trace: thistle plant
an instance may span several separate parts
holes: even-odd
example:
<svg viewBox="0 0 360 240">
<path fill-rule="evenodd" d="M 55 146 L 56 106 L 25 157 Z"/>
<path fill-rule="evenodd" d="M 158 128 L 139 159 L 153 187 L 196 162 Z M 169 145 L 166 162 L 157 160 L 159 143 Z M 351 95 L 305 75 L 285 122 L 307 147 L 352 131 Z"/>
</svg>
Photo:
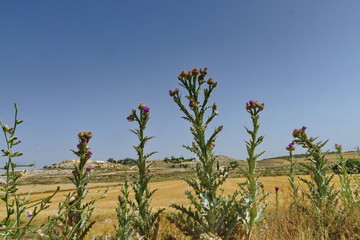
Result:
<svg viewBox="0 0 360 240">
<path fill-rule="evenodd" d="M 194 139 L 191 146 L 185 145 L 182 146 L 196 155 L 199 161 L 196 167 L 196 173 L 197 179 L 191 178 L 182 178 L 193 190 L 193 192 L 187 190 L 185 193 L 191 204 L 190 208 L 182 205 L 172 204 L 171 206 L 180 212 L 170 217 L 184 233 L 191 236 L 195 239 L 199 239 L 201 234 L 208 234 L 221 236 L 224 239 L 229 239 L 235 228 L 236 217 L 233 212 L 233 203 L 235 199 L 235 195 L 226 198 L 217 192 L 220 186 L 224 183 L 228 176 L 229 172 L 229 167 L 220 167 L 219 163 L 214 155 L 215 140 L 218 134 L 223 129 L 223 125 L 214 129 L 210 137 L 206 138 L 206 133 L 210 123 L 218 115 L 216 102 L 209 106 L 210 97 L 217 84 L 212 78 L 205 80 L 207 73 L 207 68 L 202 69 L 193 69 L 190 71 L 182 71 L 178 77 L 180 84 L 186 91 L 185 99 L 186 103 L 183 103 L 179 89 L 170 90 L 169 94 L 185 116 L 181 117 L 191 123 L 190 131 Z"/>
<path fill-rule="evenodd" d="M 265 152 L 261 152 L 257 154 L 255 152 L 256 148 L 261 144 L 264 138 L 263 136 L 258 136 L 258 132 L 260 128 L 259 120 L 260 116 L 259 114 L 264 108 L 264 103 L 261 104 L 257 101 L 250 101 L 246 103 L 246 110 L 250 115 L 252 120 L 252 124 L 253 128 L 251 130 L 245 126 L 246 131 L 251 137 L 249 141 L 245 141 L 248 154 L 247 161 L 248 168 L 244 170 L 241 170 L 246 179 L 245 183 L 239 184 L 241 188 L 241 192 L 242 198 L 239 204 L 237 204 L 238 213 L 244 225 L 245 235 L 247 239 L 250 239 L 257 222 L 261 220 L 262 214 L 266 207 L 265 199 L 267 195 L 262 190 L 262 194 L 260 194 L 261 184 L 259 180 L 259 176 L 256 175 L 256 160 Z"/>
<path fill-rule="evenodd" d="M 303 126 L 301 129 L 294 129 L 293 136 L 295 138 L 294 143 L 301 145 L 303 148 L 307 149 L 306 159 L 311 162 L 308 164 L 301 164 L 310 172 L 311 179 L 300 178 L 300 180 L 308 186 L 309 192 L 305 192 L 306 197 L 308 198 L 311 204 L 312 208 L 307 212 L 313 215 L 314 224 L 321 230 L 315 234 L 324 234 L 324 231 L 328 232 L 327 227 L 331 224 L 329 223 L 342 224 L 339 218 L 341 214 L 340 212 L 336 212 L 338 203 L 338 191 L 331 182 L 335 174 L 328 175 L 327 172 L 331 167 L 327 162 L 325 156 L 327 152 L 323 153 L 322 149 L 328 141 L 322 142 L 323 141 L 315 142 L 318 138 L 308 137 L 305 131 L 307 128 Z"/>
<path fill-rule="evenodd" d="M 129 199 L 130 187 L 130 185 L 128 179 L 126 179 L 124 185 L 120 190 L 120 194 L 118 197 L 118 208 L 116 209 L 118 222 L 118 226 L 115 226 L 116 234 L 115 239 L 120 240 L 127 240 L 132 238 L 133 234 L 133 226 L 132 226 L 135 215 L 134 216 L 134 211 L 131 207 L 131 203 Z"/>
<path fill-rule="evenodd" d="M 340 167 L 341 174 L 337 175 L 339 176 L 340 188 L 340 192 L 342 199 L 343 204 L 346 210 L 352 207 L 354 203 L 354 199 L 353 192 L 351 186 L 351 179 L 348 174 L 347 172 L 346 165 L 346 161 L 347 161 L 344 157 L 342 151 L 342 146 L 338 144 L 335 144 L 335 148 L 337 152 L 337 156 L 339 160 L 338 167 Z"/>
<path fill-rule="evenodd" d="M 2 157 L 6 157 L 7 161 L 1 169 L 5 170 L 5 179 L 1 181 L 0 192 L 0 200 L 4 202 L 5 206 L 5 214 L 0 217 L 5 217 L 0 220 L 0 233 L 1 239 L 22 239 L 25 234 L 34 233 L 40 228 L 38 227 L 32 227 L 31 224 L 37 215 L 43 210 L 48 208 L 52 198 L 59 190 L 58 188 L 54 193 L 47 197 L 36 200 L 29 200 L 30 193 L 24 197 L 19 194 L 17 186 L 22 175 L 20 172 L 16 172 L 17 167 L 30 167 L 34 164 L 24 165 L 19 165 L 14 162 L 14 158 L 22 156 L 23 154 L 19 152 L 14 152 L 14 147 L 20 143 L 19 139 L 15 135 L 17 126 L 24 121 L 17 119 L 18 108 L 17 104 L 14 104 L 15 110 L 15 114 L 13 127 L 10 127 L 0 121 L 0 126 L 4 134 L 6 145 L 6 149 L 1 150 L 3 154 Z"/>
<path fill-rule="evenodd" d="M 145 130 L 147 123 L 150 118 L 150 108 L 143 103 L 138 106 L 139 112 L 139 116 L 134 108 L 131 113 L 127 118 L 128 121 L 137 121 L 139 128 L 134 130 L 129 130 L 132 132 L 139 138 L 139 145 L 133 147 L 137 151 L 138 158 L 136 164 L 138 168 L 138 175 L 132 185 L 133 190 L 135 194 L 135 200 L 133 201 L 128 199 L 127 189 L 123 189 L 123 196 L 120 196 L 119 204 L 121 206 L 126 203 L 129 203 L 132 209 L 133 215 L 128 212 L 124 211 L 125 207 L 121 207 L 118 209 L 118 214 L 129 214 L 129 222 L 132 222 L 134 230 L 138 238 L 151 239 L 156 239 L 159 226 L 159 216 L 165 209 L 159 209 L 153 213 L 150 199 L 157 189 L 151 191 L 148 185 L 152 177 L 149 173 L 150 171 L 150 165 L 146 164 L 149 157 L 157 152 L 153 152 L 146 154 L 144 153 L 145 143 L 155 137 L 149 137 L 144 135 Z M 121 230 L 124 226 L 119 226 L 120 231 L 126 233 L 125 229 Z"/>
<path fill-rule="evenodd" d="M 295 163 L 293 155 L 293 152 L 295 149 L 294 143 L 290 143 L 286 148 L 286 149 L 289 153 L 289 157 L 288 160 L 290 164 L 290 170 L 288 179 L 290 186 L 290 195 L 293 201 L 292 204 L 292 206 L 297 207 L 299 206 L 299 186 L 296 185 L 295 180 L 296 176 L 295 169 Z"/>
<path fill-rule="evenodd" d="M 92 153 L 88 144 L 93 135 L 91 132 L 80 132 L 78 135 L 79 142 L 77 146 L 77 150 L 72 150 L 73 153 L 79 157 L 79 162 L 76 166 L 75 164 L 72 173 L 73 176 L 69 178 L 76 187 L 76 191 L 67 195 L 64 202 L 59 203 L 58 209 L 56 213 L 48 217 L 48 223 L 45 228 L 44 237 L 46 239 L 67 239 L 80 240 L 85 238 L 89 231 L 95 223 L 95 221 L 89 222 L 91 216 L 94 209 L 94 205 L 97 200 L 106 197 L 106 193 L 108 190 L 97 199 L 92 198 L 89 202 L 85 202 L 85 198 L 91 196 L 88 192 L 88 184 L 92 175 L 93 171 L 90 167 L 86 167 L 86 164 L 91 157 Z"/>
</svg>

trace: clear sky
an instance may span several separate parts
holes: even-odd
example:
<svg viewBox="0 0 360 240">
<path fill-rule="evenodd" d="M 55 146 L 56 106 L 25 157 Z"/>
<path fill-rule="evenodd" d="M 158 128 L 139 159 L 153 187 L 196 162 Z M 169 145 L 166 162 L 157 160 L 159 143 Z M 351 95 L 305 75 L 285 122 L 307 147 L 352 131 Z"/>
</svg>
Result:
<svg viewBox="0 0 360 240">
<path fill-rule="evenodd" d="M 75 148 L 77 143 L 77 133 L 82 130 L 93 132 L 94 136 L 90 144 L 93 154 L 92 160 L 106 160 L 111 157 L 117 159 L 136 156 L 132 145 L 137 144 L 136 137 L 128 130 L 135 128 L 136 123 L 125 120 L 132 108 L 144 101 L 151 109 L 151 117 L 146 133 L 157 137 L 147 145 L 147 151 L 159 151 L 152 159 L 161 159 L 167 156 L 194 157 L 180 146 L 192 142 L 188 123 L 182 119 L 179 109 L 168 95 L 168 90 L 178 87 L 177 75 L 184 69 L 208 67 L 209 75 L 219 83 L 212 97 L 219 105 L 219 114 L 210 129 L 223 124 L 225 129 L 220 133 L 216 143 L 215 153 L 239 159 L 247 158 L 243 140 L 249 138 L 243 126 L 250 126 L 250 119 L 245 110 L 245 102 L 254 98 L 266 104 L 261 116 L 261 134 L 266 136 L 260 150 L 266 150 L 264 157 L 272 157 L 286 154 L 285 146 L 292 140 L 292 129 L 306 125 L 309 136 L 317 136 L 322 140 L 330 139 L 327 149 L 333 150 L 334 143 L 342 144 L 345 150 L 351 150 L 360 145 L 360 132 L 358 128 L 360 113 L 358 105 L 360 98 L 360 1 L 306 0 L 302 1 L 234 0 L 224 1 L 206 0 L 164 0 L 142 1 L 130 0 L 104 1 L 78 0 L 46 1 L 34 0 L 29 1 L 0 1 L 0 117 L 3 122 L 8 123 L 12 121 L 14 101 L 19 105 L 19 118 L 25 120 L 16 133 L 23 142 L 16 149 L 25 155 L 16 161 L 20 163 L 36 163 L 37 168 L 76 157 L 68 150 Z M 5 141 L 0 139 L 1 148 L 5 148 Z M 304 151 L 298 148 L 297 153 Z"/>
</svg>

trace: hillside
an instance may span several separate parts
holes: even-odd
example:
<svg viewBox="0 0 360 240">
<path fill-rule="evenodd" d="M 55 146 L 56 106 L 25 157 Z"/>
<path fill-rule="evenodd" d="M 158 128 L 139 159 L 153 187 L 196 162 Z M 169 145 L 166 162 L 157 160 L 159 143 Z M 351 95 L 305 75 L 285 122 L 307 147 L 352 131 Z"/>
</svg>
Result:
<svg viewBox="0 0 360 240">
<path fill-rule="evenodd" d="M 65 160 L 61 162 L 39 170 L 34 170 L 24 174 L 22 181 L 24 184 L 29 183 L 46 184 L 51 183 L 70 182 L 69 178 L 72 174 L 71 172 L 78 160 L 74 159 L 70 160 Z M 136 174 L 137 172 L 136 166 L 125 165 L 100 161 L 95 161 L 89 160 L 86 166 L 92 168 L 94 172 L 93 181 L 96 182 L 112 182 L 123 181 L 125 178 Z M 198 162 L 194 161 L 177 163 L 167 163 L 162 160 L 152 160 L 147 163 L 150 164 L 150 174 L 153 176 L 153 180 L 158 181 L 177 179 L 181 176 L 185 177 L 194 176 L 194 169 Z M 289 171 L 289 162 L 284 157 L 261 160 L 257 162 L 257 172 L 264 176 L 274 176 L 287 175 Z M 219 167 L 230 166 L 230 163 L 236 162 L 240 168 L 245 168 L 247 165 L 246 160 L 235 159 L 224 155 L 218 155 Z M 304 168 L 299 163 L 306 163 L 307 161 L 304 157 L 295 158 L 296 166 L 296 170 L 298 174 L 308 174 Z M 335 153 L 331 153 L 326 156 L 329 160 L 329 164 L 333 164 L 337 162 L 337 158 Z M 346 152 L 344 154 L 345 158 L 358 158 L 358 152 Z M 237 177 L 241 176 L 239 169 L 235 168 L 230 171 L 230 177 Z"/>
</svg>

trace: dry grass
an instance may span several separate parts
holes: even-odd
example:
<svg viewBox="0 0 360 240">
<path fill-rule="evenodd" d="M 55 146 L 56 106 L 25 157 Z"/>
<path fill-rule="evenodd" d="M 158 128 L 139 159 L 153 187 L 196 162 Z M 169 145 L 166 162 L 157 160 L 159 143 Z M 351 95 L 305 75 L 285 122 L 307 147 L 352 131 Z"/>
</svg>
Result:
<svg viewBox="0 0 360 240">
<path fill-rule="evenodd" d="M 286 208 L 282 207 L 275 219 L 274 211 L 275 201 L 274 186 L 280 186 L 280 206 L 288 206 L 289 198 L 287 193 L 289 188 L 287 176 L 278 176 L 276 177 L 262 177 L 261 180 L 265 186 L 265 191 L 271 193 L 266 200 L 271 203 L 268 208 L 266 224 L 261 226 L 256 234 L 262 239 L 311 239 L 308 235 L 311 231 L 307 231 L 309 220 L 304 217 L 300 218 Z M 92 218 L 97 222 L 89 234 L 89 240 L 93 236 L 115 235 L 114 227 L 117 223 L 115 208 L 117 208 L 117 199 L 119 192 L 120 184 L 96 183 L 91 183 L 89 186 L 92 197 L 98 197 L 104 192 L 107 187 L 113 188 L 107 193 L 107 197 L 98 201 L 95 205 L 95 209 Z M 157 188 L 158 190 L 152 198 L 152 205 L 154 209 L 159 208 L 166 208 L 168 212 L 172 210 L 168 206 L 173 203 L 180 204 L 188 204 L 184 191 L 190 187 L 182 180 L 174 180 L 170 181 L 154 182 L 149 185 L 151 189 Z M 62 190 L 53 198 L 53 202 L 49 208 L 41 213 L 33 222 L 38 225 L 45 223 L 47 216 L 56 210 L 58 203 L 64 200 L 66 194 L 74 188 L 71 184 L 59 184 Z M 19 192 L 26 193 L 32 191 L 31 198 L 35 199 L 50 195 L 50 192 L 56 189 L 57 185 L 43 185 L 35 186 L 29 185 L 19 186 Z M 172 239 L 167 237 L 171 235 L 177 239 L 187 239 L 185 236 L 163 217 L 161 222 L 160 231 L 160 239 Z M 229 194 L 238 189 L 238 184 L 245 180 L 241 178 L 229 178 L 223 186 L 225 194 Z M 356 216 L 354 221 L 360 224 L 360 220 Z M 300 231 L 299 226 L 306 227 Z M 308 178 L 307 175 L 302 177 Z M 0 208 L 4 208 L 1 204 Z M 286 236 L 294 236 L 292 237 L 285 237 Z M 279 238 L 280 235 L 284 237 Z"/>
</svg>

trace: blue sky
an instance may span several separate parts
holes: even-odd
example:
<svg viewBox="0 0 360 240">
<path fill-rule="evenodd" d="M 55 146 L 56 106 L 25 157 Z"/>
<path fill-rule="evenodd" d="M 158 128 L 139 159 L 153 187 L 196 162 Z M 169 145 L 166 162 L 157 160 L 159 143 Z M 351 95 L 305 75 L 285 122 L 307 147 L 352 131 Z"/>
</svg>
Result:
<svg viewBox="0 0 360 240">
<path fill-rule="evenodd" d="M 261 116 L 261 134 L 266 136 L 260 150 L 266 150 L 264 157 L 272 157 L 286 154 L 285 147 L 292 139 L 292 130 L 304 125 L 308 127 L 308 134 L 323 140 L 329 139 L 328 149 L 332 150 L 335 143 L 343 144 L 345 150 L 353 150 L 360 142 L 358 123 L 360 116 L 358 109 L 359 98 L 360 54 L 360 1 L 211 1 L 177 1 L 173 0 L 139 1 L 33 1 L 0 1 L 0 81 L 1 85 L 0 104 L 0 119 L 7 124 L 12 121 L 14 101 L 20 106 L 19 117 L 24 120 L 17 133 L 22 142 L 16 150 L 24 152 L 24 156 L 16 160 L 20 163 L 35 163 L 39 167 L 75 157 L 70 151 L 77 143 L 76 134 L 82 130 L 94 132 L 94 137 L 91 143 L 94 160 L 105 160 L 111 157 L 117 159 L 137 156 L 131 146 L 137 144 L 135 136 L 127 130 L 137 127 L 135 123 L 125 120 L 132 108 L 144 101 L 151 109 L 151 117 L 146 133 L 157 137 L 146 146 L 148 151 L 159 151 L 153 159 L 159 159 L 169 156 L 193 157 L 180 145 L 192 143 L 188 122 L 182 119 L 179 109 L 168 95 L 168 90 L 178 87 L 177 75 L 184 69 L 208 67 L 210 76 L 218 82 L 218 86 L 211 99 L 219 104 L 219 115 L 209 130 L 221 125 L 225 125 L 217 140 L 215 152 L 239 159 L 247 158 L 243 140 L 248 138 L 243 126 L 250 126 L 250 119 L 245 110 L 245 102 L 255 98 L 266 104 Z M 0 140 L 1 148 L 5 147 L 4 141 Z M 297 152 L 304 152 L 299 147 Z"/>
</svg>

